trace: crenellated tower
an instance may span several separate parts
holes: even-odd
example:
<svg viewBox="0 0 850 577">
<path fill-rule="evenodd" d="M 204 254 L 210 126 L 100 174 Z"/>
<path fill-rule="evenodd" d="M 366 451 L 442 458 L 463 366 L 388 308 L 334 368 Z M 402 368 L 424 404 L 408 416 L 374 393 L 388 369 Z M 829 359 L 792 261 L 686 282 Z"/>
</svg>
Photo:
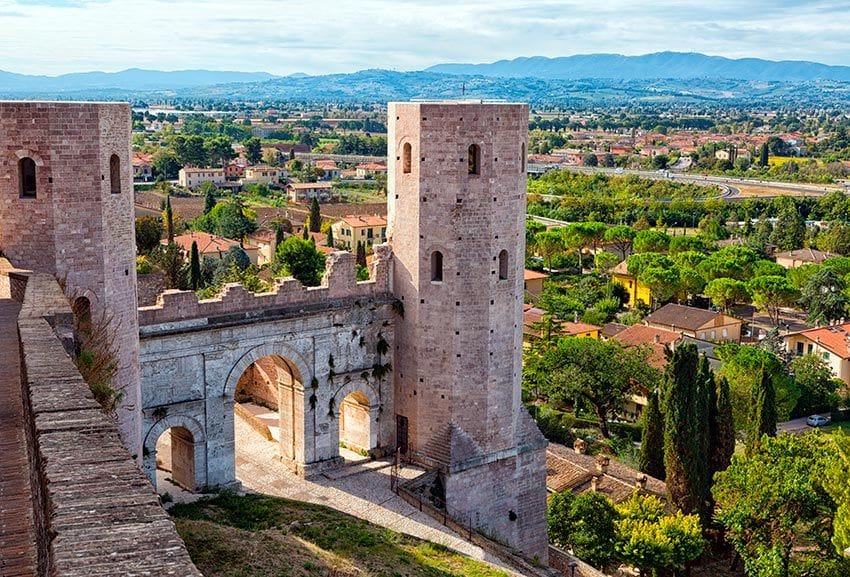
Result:
<svg viewBox="0 0 850 577">
<path fill-rule="evenodd" d="M 442 470 L 448 514 L 482 529 L 543 560 L 546 555 L 545 440 L 521 404 L 523 275 L 525 242 L 526 168 L 528 109 L 526 105 L 459 101 L 390 103 L 388 109 L 388 240 L 394 252 L 392 292 L 403 303 L 404 315 L 397 324 L 394 371 L 397 444 L 410 459 Z"/>
</svg>

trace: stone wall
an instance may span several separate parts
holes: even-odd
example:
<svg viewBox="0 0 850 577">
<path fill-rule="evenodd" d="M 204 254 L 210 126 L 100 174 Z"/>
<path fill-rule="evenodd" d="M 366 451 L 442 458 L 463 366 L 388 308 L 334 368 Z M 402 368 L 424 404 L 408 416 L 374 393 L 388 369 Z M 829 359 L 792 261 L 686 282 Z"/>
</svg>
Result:
<svg viewBox="0 0 850 577">
<path fill-rule="evenodd" d="M 365 299 L 384 296 L 389 293 L 390 252 L 386 245 L 377 245 L 369 281 L 356 282 L 355 256 L 347 252 L 336 252 L 328 256 L 326 263 L 326 273 L 319 287 L 306 287 L 297 280 L 290 278 L 277 281 L 273 292 L 254 295 L 238 284 L 227 284 L 221 297 L 199 301 L 195 293 L 191 291 L 168 290 L 160 295 L 156 305 L 139 308 L 139 322 L 142 335 L 152 331 L 159 332 L 166 328 L 176 330 L 196 328 L 207 323 L 208 319 L 226 317 L 233 320 L 261 319 L 264 315 L 273 316 L 277 310 L 315 307 L 333 308 L 343 301 L 354 299 Z"/>
<path fill-rule="evenodd" d="M 73 315 L 62 291 L 52 275 L 36 274 L 30 277 L 18 323 L 21 343 L 22 373 L 35 507 L 42 574 L 60 577 L 134 576 L 157 575 L 202 576 L 191 561 L 184 545 L 150 485 L 122 444 L 116 422 L 103 414 L 64 348 L 56 332 L 67 336 Z"/>
<path fill-rule="evenodd" d="M 164 278 L 164 274 L 160 272 L 150 272 L 152 273 L 141 274 L 137 275 L 138 291 L 138 306 L 141 307 L 156 305 L 158 296 L 163 292 L 165 285 Z"/>
</svg>

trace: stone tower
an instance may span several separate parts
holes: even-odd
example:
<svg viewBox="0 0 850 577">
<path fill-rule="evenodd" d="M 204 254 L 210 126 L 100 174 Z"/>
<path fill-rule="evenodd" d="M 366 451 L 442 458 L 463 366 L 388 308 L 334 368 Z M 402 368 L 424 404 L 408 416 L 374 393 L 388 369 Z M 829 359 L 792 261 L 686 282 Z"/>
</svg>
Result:
<svg viewBox="0 0 850 577">
<path fill-rule="evenodd" d="M 546 557 L 545 440 L 521 404 L 521 365 L 528 108 L 524 105 L 459 101 L 390 103 L 388 110 L 388 240 L 393 250 L 393 293 L 403 303 L 404 315 L 397 323 L 394 369 L 397 444 L 409 459 L 441 469 L 448 514 L 461 522 L 469 523 L 543 561 Z"/>
<path fill-rule="evenodd" d="M 139 383 L 138 340 L 132 167 L 130 157 L 131 110 L 128 104 L 36 102 L 0 102 L 0 250 L 18 268 L 54 274 L 65 286 L 67 296 L 74 301 L 75 312 L 90 318 L 95 326 L 103 321 L 108 321 L 117 359 L 117 375 L 114 385 L 123 391 L 123 401 L 117 412 L 123 442 L 132 455 L 141 460 L 140 422 L 141 402 Z"/>
</svg>

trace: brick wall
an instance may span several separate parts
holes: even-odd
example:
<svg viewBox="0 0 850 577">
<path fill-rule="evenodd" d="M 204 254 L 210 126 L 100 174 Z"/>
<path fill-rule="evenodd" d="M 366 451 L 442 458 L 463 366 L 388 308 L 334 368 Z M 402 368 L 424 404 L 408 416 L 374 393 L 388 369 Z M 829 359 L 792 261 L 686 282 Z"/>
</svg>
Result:
<svg viewBox="0 0 850 577">
<path fill-rule="evenodd" d="M 123 575 L 159 575 L 202 576 L 191 561 L 184 545 L 150 485 L 122 444 L 116 422 L 103 414 L 69 357 L 55 331 L 66 333 L 70 329 L 71 311 L 59 286 L 51 275 L 36 274 L 30 277 L 18 323 L 21 342 L 25 414 L 34 490 L 39 552 L 43 574 L 61 577 L 89 577 Z"/>
</svg>

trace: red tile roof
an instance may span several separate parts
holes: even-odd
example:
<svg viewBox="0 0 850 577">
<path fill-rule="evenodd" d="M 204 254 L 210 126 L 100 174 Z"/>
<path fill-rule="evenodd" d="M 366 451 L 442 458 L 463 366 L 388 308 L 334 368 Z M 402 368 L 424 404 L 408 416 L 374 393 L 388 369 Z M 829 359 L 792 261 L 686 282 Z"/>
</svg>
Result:
<svg viewBox="0 0 850 577">
<path fill-rule="evenodd" d="M 662 369 L 666 366 L 667 362 L 665 351 L 666 347 L 677 342 L 682 339 L 682 335 L 679 333 L 647 326 L 642 325 L 633 325 L 615 334 L 612 338 L 622 343 L 627 347 L 645 345 L 651 349 L 651 354 L 648 361 L 654 368 Z"/>
<path fill-rule="evenodd" d="M 549 278 L 549 275 L 544 273 L 526 269 L 524 271 L 524 280 L 528 280 L 543 279 Z"/>
<path fill-rule="evenodd" d="M 850 323 L 845 323 L 836 325 L 804 330 L 794 334 L 803 336 L 840 357 L 845 359 L 850 358 L 850 333 Z"/>
<path fill-rule="evenodd" d="M 220 254 L 225 252 L 233 246 L 240 246 L 238 241 L 203 232 L 198 232 L 195 231 L 174 237 L 174 241 L 187 255 L 191 250 L 192 243 L 196 241 L 200 255 L 215 254 Z M 242 249 L 249 250 L 255 249 L 258 247 L 245 243 Z"/>
<path fill-rule="evenodd" d="M 361 227 L 365 227 L 386 226 L 387 222 L 386 217 L 375 215 L 348 215 L 341 218 L 344 223 L 354 228 Z"/>
</svg>

